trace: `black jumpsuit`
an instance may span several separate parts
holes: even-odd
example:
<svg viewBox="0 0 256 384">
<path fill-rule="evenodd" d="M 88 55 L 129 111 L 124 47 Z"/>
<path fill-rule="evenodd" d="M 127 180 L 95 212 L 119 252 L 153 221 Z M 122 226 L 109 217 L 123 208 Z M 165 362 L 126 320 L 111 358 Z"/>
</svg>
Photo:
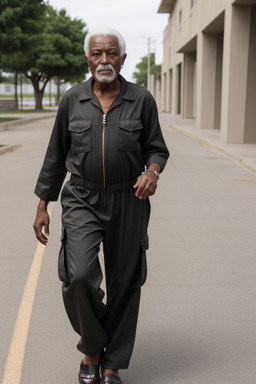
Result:
<svg viewBox="0 0 256 384">
<path fill-rule="evenodd" d="M 56 201 L 67 172 L 71 174 L 70 180 L 64 185 L 61 196 L 62 210 L 62 244 L 59 256 L 59 276 L 63 283 L 63 298 L 67 313 L 74 329 L 81 337 L 77 347 L 83 353 L 90 355 L 101 353 L 101 364 L 103 368 L 116 369 L 128 368 L 135 338 L 141 287 L 146 279 L 146 250 L 148 246 L 147 228 L 150 214 L 149 199 L 139 200 L 135 195 L 134 185 L 138 176 L 151 163 L 158 163 L 163 170 L 169 155 L 160 129 L 156 104 L 151 94 L 144 88 L 128 82 L 119 74 L 119 79 L 122 83 L 121 91 L 105 115 L 92 89 L 93 78 L 70 89 L 62 98 L 44 161 L 35 190 L 36 195 L 46 201 Z M 102 273 L 98 257 L 101 242 L 103 246 L 106 279 L 107 301 L 103 303 L 104 293 L 100 287 L 102 280 Z"/>
</svg>

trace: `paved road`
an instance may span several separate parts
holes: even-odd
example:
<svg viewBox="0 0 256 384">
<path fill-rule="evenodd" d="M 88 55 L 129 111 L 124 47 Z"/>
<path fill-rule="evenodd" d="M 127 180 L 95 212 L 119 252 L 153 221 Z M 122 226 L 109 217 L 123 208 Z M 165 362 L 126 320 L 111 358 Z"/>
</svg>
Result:
<svg viewBox="0 0 256 384">
<path fill-rule="evenodd" d="M 159 182 L 158 194 L 152 198 L 152 217 L 150 227 L 150 250 L 148 254 L 148 279 L 143 291 L 136 346 L 129 371 L 120 372 L 126 384 L 254 384 L 256 379 L 256 333 L 255 329 L 256 313 L 256 260 L 255 255 L 256 235 L 256 175 L 214 152 L 205 146 L 170 128 L 172 117 L 164 113 L 161 117 L 164 134 L 172 153 L 172 158 Z M 37 199 L 32 193 L 48 140 L 53 120 L 50 118 L 0 132 L 0 143 L 21 144 L 19 149 L 0 156 L 0 198 L 1 210 L 0 233 L 0 277 L 1 285 L 0 306 L 1 310 L 0 323 L 1 334 L 0 353 L 0 382 L 8 384 L 77 384 L 77 372 L 81 354 L 74 348 L 78 339 L 70 327 L 63 308 L 56 266 L 60 233 L 60 207 L 58 202 L 53 207 L 51 225 L 51 238 L 44 255 L 36 292 L 26 345 L 18 343 L 20 350 L 13 356 L 9 350 L 25 286 L 37 246 L 32 229 Z M 3 377 L 8 353 L 12 363 L 21 361 L 22 371 L 21 380 L 6 381 L 10 372 Z M 18 320 L 20 333 L 24 336 L 26 319 Z M 28 298 L 26 304 L 29 308 L 32 299 Z M 21 352 L 25 350 L 24 361 Z"/>
</svg>

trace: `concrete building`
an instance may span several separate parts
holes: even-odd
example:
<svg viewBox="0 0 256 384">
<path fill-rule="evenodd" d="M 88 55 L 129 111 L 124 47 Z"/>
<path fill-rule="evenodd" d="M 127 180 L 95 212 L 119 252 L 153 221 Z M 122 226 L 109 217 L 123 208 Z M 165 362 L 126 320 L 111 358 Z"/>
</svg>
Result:
<svg viewBox="0 0 256 384">
<path fill-rule="evenodd" d="M 256 143 L 256 0 L 162 0 L 157 13 L 170 13 L 168 24 L 164 31 L 163 48 L 164 52 L 161 79 L 161 98 L 160 109 L 175 114 L 179 114 L 184 118 L 195 118 L 197 127 L 201 128 L 220 129 L 222 141 L 229 143 Z"/>
</svg>

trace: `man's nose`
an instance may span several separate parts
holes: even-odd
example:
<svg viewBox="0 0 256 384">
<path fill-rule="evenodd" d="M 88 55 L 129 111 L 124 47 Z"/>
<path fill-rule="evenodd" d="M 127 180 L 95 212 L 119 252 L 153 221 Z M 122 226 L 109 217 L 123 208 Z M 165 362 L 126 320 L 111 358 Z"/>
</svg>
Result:
<svg viewBox="0 0 256 384">
<path fill-rule="evenodd" d="M 101 59 L 101 63 L 103 63 L 104 64 L 109 62 L 108 56 L 106 52 L 103 52 L 102 55 Z"/>
</svg>

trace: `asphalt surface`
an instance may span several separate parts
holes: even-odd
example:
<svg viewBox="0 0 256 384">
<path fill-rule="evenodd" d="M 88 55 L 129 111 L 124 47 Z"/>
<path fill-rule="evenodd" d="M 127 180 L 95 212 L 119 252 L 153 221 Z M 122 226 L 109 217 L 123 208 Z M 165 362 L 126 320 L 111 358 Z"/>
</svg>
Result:
<svg viewBox="0 0 256 384">
<path fill-rule="evenodd" d="M 256 174 L 254 168 L 256 157 L 256 145 L 226 145 L 220 142 L 217 131 L 198 132 L 191 121 L 183 121 L 168 114 L 160 114 L 164 135 L 172 156 L 160 179 L 157 194 L 151 198 L 152 212 L 149 230 L 150 244 L 148 255 L 148 279 L 143 289 L 136 344 L 129 370 L 120 372 L 125 384 L 254 384 L 256 380 L 256 333 L 255 329 L 256 313 L 256 203 Z M 44 252 L 35 298 L 26 304 L 33 307 L 26 342 L 20 345 L 22 351 L 13 355 L 10 349 L 15 326 L 17 320 L 25 286 L 37 247 L 32 228 L 36 210 L 37 199 L 33 191 L 49 138 L 54 117 L 44 115 L 42 120 L 25 121 L 21 124 L 10 125 L 0 132 L 0 143 L 11 149 L 0 157 L 0 199 L 1 209 L 0 232 L 0 279 L 1 283 L 0 308 L 1 312 L 0 321 L 1 336 L 0 351 L 0 382 L 6 384 L 77 384 L 77 372 L 82 355 L 76 350 L 77 336 L 72 330 L 65 313 L 62 302 L 60 286 L 57 276 L 57 259 L 60 243 L 60 206 L 58 202 L 54 204 L 52 212 L 50 241 Z M 11 361 L 21 361 L 21 378 L 8 383 L 8 355 Z M 20 328 L 23 335 L 25 326 L 23 321 Z"/>
</svg>

